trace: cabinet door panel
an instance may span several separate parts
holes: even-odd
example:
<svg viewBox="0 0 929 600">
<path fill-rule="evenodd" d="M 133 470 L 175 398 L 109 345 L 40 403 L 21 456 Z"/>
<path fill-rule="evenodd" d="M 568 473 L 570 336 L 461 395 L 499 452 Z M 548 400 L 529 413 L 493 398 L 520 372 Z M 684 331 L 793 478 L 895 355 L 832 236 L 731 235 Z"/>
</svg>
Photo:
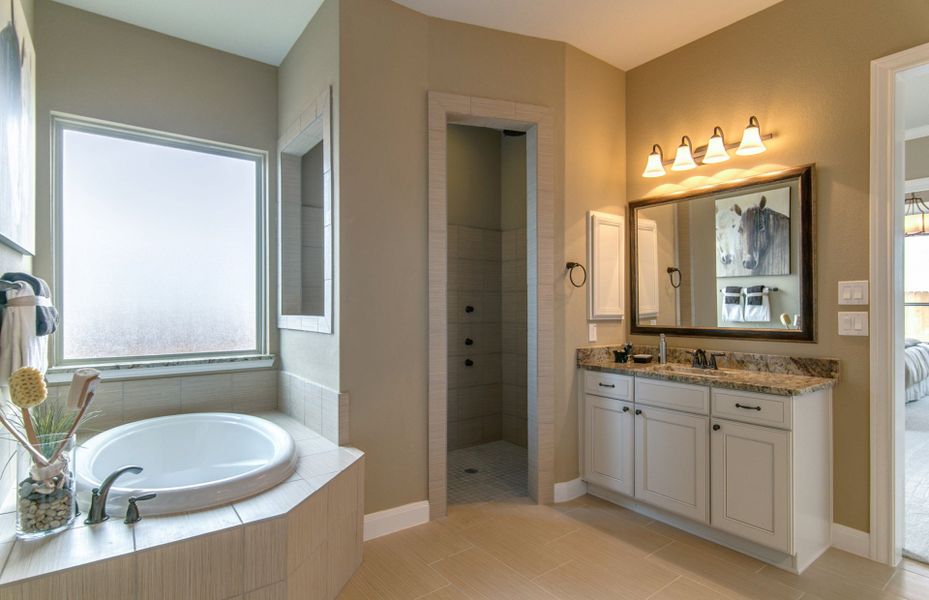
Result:
<svg viewBox="0 0 929 600">
<path fill-rule="evenodd" d="M 589 482 L 623 494 L 632 495 L 634 490 L 633 484 L 634 466 L 634 425 L 632 404 L 590 395 L 587 394 L 585 408 L 586 435 L 585 440 L 585 479 Z"/>
<path fill-rule="evenodd" d="M 714 419 L 711 441 L 712 499 L 712 522 L 713 526 L 775 549 L 790 553 L 789 501 L 790 487 L 790 432 L 770 428 Z"/>
<path fill-rule="evenodd" d="M 641 500 L 701 522 L 708 523 L 708 418 L 701 416 L 648 407 L 639 407 L 637 411 L 635 433 L 635 497 Z"/>
</svg>

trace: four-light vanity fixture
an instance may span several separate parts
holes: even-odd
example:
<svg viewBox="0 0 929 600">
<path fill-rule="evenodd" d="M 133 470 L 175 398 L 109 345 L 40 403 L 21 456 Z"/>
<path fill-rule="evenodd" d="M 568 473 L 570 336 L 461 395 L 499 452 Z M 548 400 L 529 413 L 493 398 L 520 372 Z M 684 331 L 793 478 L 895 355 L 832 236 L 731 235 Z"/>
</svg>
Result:
<svg viewBox="0 0 929 600">
<path fill-rule="evenodd" d="M 698 166 L 694 157 L 701 158 L 701 164 L 714 164 L 726 161 L 730 158 L 728 150 L 736 147 L 736 154 L 741 156 L 754 155 L 764 152 L 766 148 L 763 141 L 773 138 L 773 133 L 761 135 L 759 122 L 756 116 L 751 116 L 748 124 L 739 143 L 726 143 L 723 131 L 719 126 L 714 127 L 713 133 L 706 146 L 699 147 L 694 149 L 689 136 L 683 136 L 673 161 L 665 161 L 661 145 L 654 144 L 642 177 L 651 178 L 666 175 L 664 164 L 670 164 L 673 171 L 680 171 L 693 169 Z"/>
</svg>

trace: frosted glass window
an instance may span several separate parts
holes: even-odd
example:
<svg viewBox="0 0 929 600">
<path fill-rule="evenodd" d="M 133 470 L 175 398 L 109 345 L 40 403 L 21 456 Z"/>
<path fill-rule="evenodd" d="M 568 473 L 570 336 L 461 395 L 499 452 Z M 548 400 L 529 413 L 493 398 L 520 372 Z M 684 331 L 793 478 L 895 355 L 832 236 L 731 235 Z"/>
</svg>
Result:
<svg viewBox="0 0 929 600">
<path fill-rule="evenodd" d="M 227 150 L 223 147 L 91 125 L 58 122 L 56 127 L 59 211 L 57 281 L 62 319 L 60 356 L 64 363 L 122 360 L 126 358 L 261 352 L 260 247 L 259 221 L 264 160 L 261 154 Z"/>
</svg>

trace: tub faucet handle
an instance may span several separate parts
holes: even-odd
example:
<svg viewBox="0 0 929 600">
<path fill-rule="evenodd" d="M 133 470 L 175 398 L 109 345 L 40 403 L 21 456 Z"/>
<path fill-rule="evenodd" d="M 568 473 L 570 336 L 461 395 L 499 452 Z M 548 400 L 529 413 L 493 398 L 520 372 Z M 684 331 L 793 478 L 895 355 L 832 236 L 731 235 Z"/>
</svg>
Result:
<svg viewBox="0 0 929 600">
<path fill-rule="evenodd" d="M 139 497 L 130 497 L 128 501 L 129 502 L 124 524 L 133 524 L 141 520 L 142 518 L 136 502 L 154 499 L 158 495 L 154 493 L 150 493 Z"/>
</svg>

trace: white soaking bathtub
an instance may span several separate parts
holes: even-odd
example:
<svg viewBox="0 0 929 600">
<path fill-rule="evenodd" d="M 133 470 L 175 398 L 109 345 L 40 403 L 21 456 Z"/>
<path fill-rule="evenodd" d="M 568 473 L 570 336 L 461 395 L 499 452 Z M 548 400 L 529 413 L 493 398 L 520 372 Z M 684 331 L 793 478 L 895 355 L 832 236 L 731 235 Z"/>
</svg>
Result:
<svg viewBox="0 0 929 600">
<path fill-rule="evenodd" d="M 78 447 L 76 462 L 79 488 L 88 490 L 98 486 L 110 473 L 126 465 L 143 466 L 141 474 L 124 473 L 112 486 L 107 503 L 111 517 L 123 517 L 128 497 L 156 492 L 156 498 L 138 504 L 143 515 L 156 515 L 193 511 L 221 505 L 262 492 L 288 479 L 294 472 L 297 461 L 296 446 L 290 434 L 272 422 L 255 416 L 226 413 L 194 413 L 153 418 L 122 425 L 96 435 Z M 90 507 L 82 506 L 84 513 Z"/>
</svg>

